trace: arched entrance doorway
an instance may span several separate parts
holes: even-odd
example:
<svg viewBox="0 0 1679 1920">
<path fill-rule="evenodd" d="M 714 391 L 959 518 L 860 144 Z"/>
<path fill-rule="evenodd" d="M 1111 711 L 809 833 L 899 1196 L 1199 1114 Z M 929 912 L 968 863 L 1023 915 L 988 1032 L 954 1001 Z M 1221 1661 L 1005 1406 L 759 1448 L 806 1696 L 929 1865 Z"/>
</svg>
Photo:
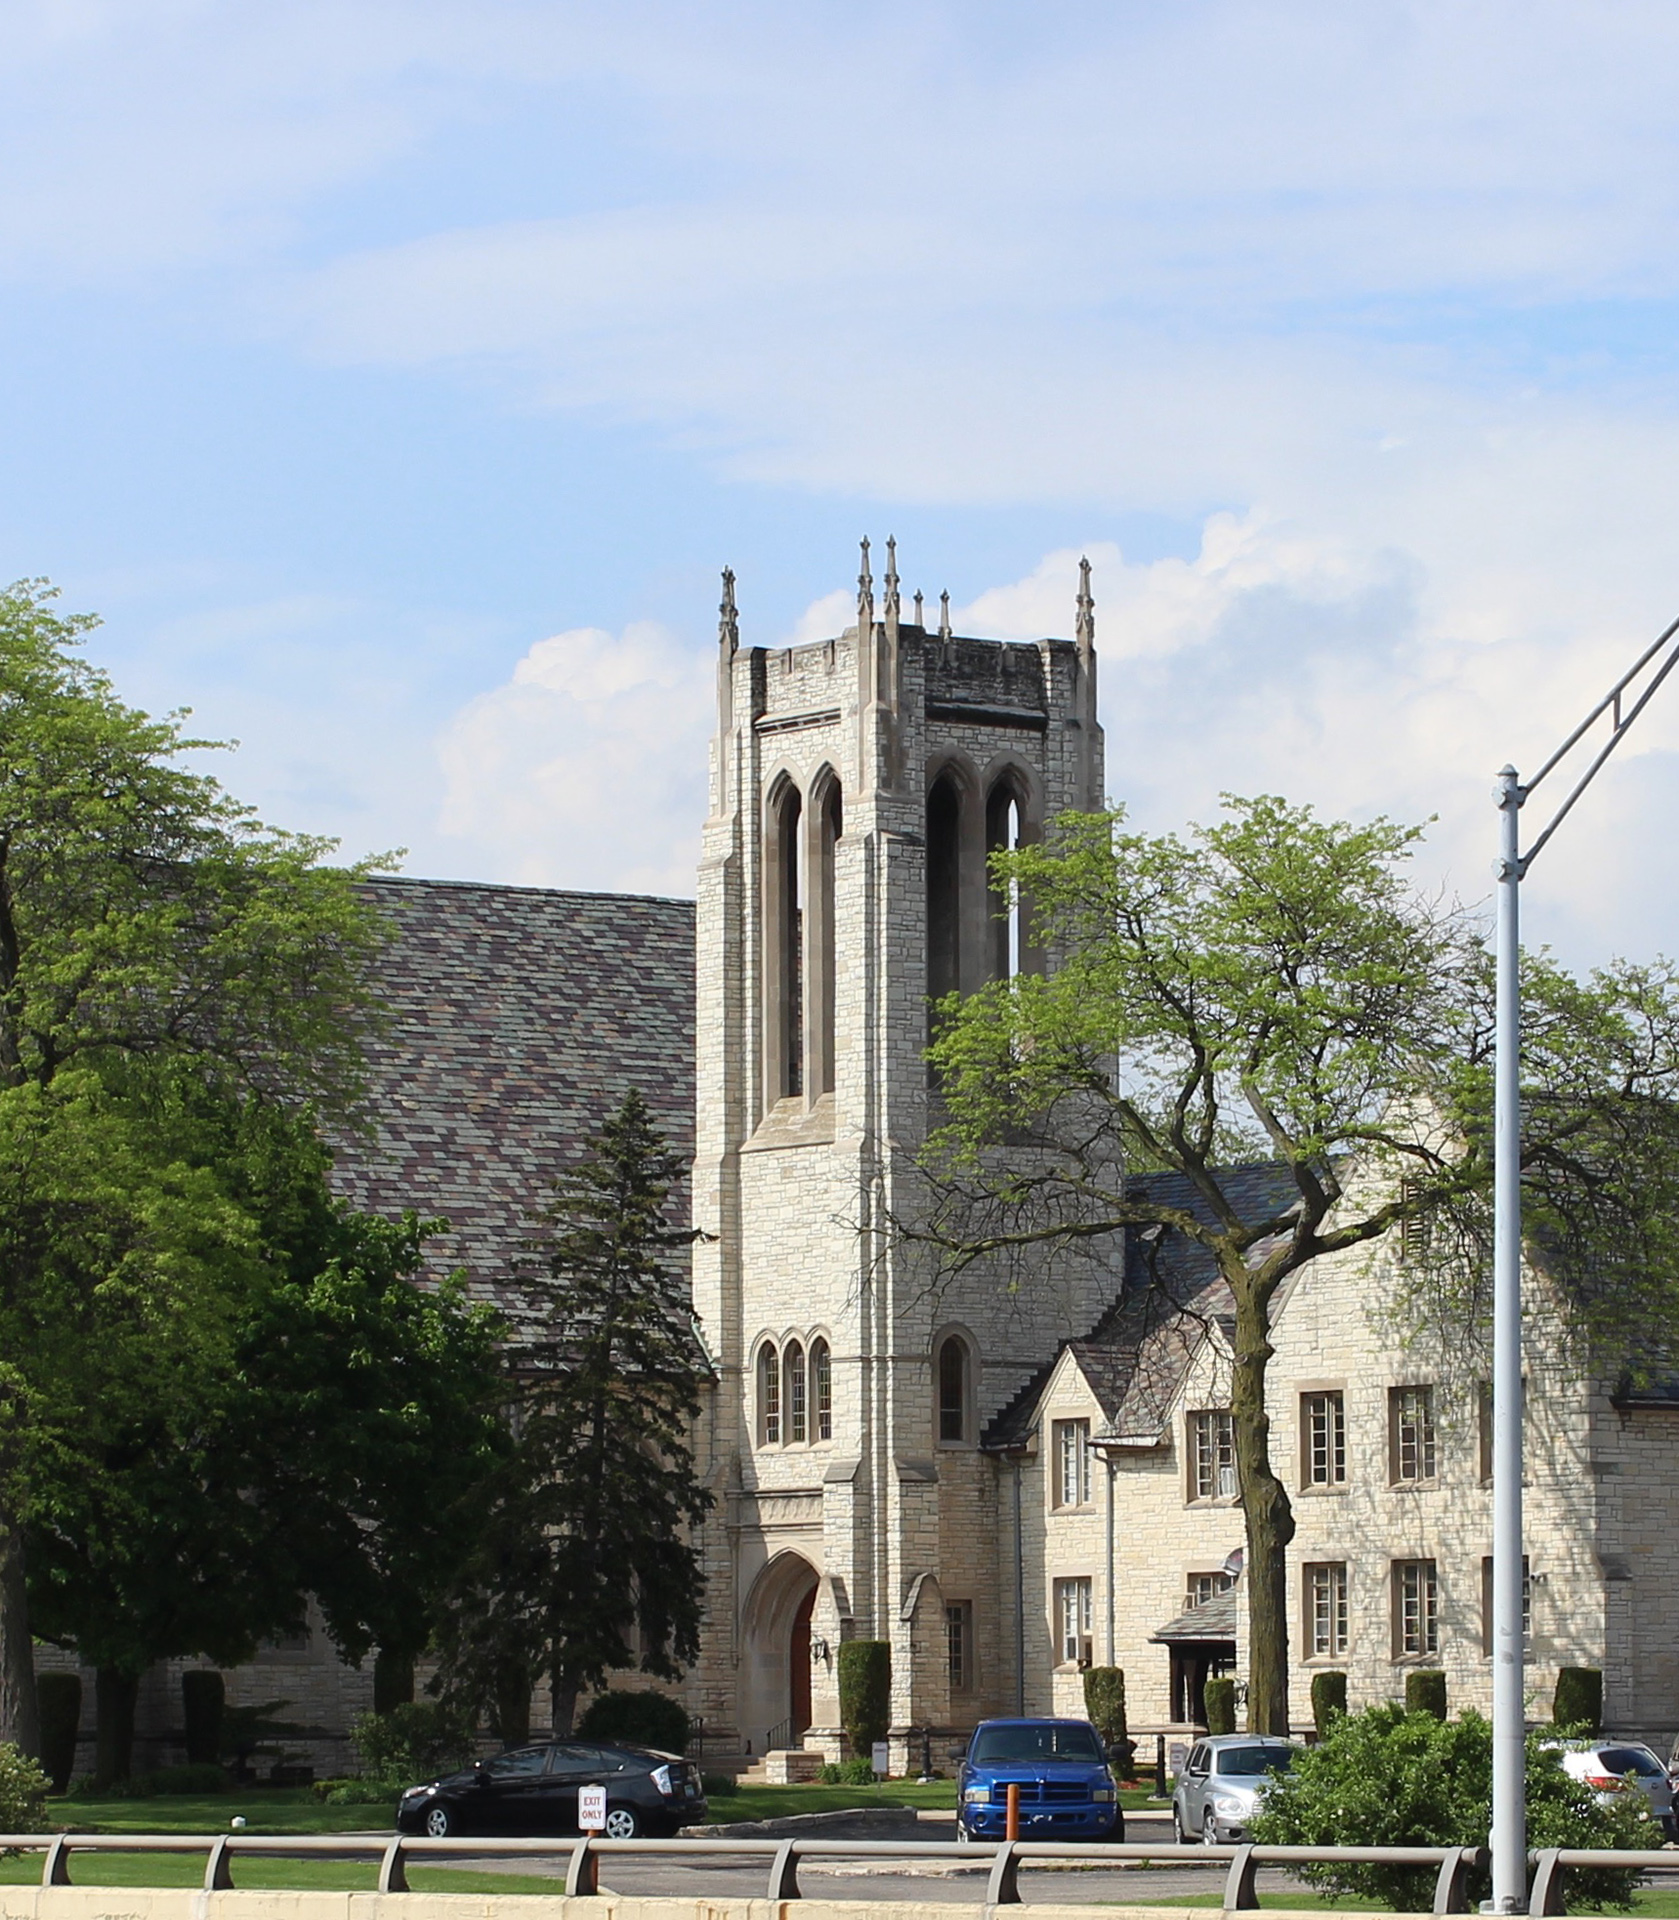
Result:
<svg viewBox="0 0 1679 1920">
<path fill-rule="evenodd" d="M 738 1710 L 741 1733 L 754 1754 L 798 1745 L 811 1717 L 810 1639 L 812 1614 L 818 1590 L 817 1570 L 800 1554 L 786 1550 L 772 1558 L 753 1585 L 744 1609 Z"/>
</svg>

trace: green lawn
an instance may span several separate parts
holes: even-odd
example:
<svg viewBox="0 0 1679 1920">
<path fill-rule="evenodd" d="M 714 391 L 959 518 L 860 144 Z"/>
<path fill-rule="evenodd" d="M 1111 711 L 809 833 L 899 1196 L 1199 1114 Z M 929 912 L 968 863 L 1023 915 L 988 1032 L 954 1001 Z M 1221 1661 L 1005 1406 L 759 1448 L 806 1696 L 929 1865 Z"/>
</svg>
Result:
<svg viewBox="0 0 1679 1920">
<path fill-rule="evenodd" d="M 258 1890 L 374 1891 L 378 1864 L 339 1861 L 235 1858 L 234 1875 L 238 1888 Z M 201 1887 L 205 1863 L 202 1855 L 86 1855 L 71 1856 L 72 1883 L 94 1886 L 162 1887 Z M 409 1866 L 410 1885 L 419 1892 L 543 1894 L 564 1892 L 563 1861 L 560 1872 L 554 1877 Z M 38 1884 L 41 1870 L 40 1854 L 0 1858 L 0 1885 Z"/>
<path fill-rule="evenodd" d="M 210 1795 L 161 1795 L 145 1799 L 68 1797 L 49 1800 L 48 1825 L 97 1832 L 161 1833 L 207 1833 L 227 1831 L 234 1815 L 244 1815 L 249 1832 L 261 1834 L 328 1833 L 394 1830 L 394 1805 L 334 1806 L 319 1801 L 308 1789 L 255 1788 Z"/>
</svg>

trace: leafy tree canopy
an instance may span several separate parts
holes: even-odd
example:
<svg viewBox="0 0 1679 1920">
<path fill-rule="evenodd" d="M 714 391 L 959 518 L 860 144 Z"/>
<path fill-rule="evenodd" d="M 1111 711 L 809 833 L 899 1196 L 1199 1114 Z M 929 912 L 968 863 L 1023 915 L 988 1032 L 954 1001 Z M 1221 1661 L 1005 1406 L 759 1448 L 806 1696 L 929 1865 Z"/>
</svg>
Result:
<svg viewBox="0 0 1679 1920">
<path fill-rule="evenodd" d="M 1403 1220 L 1417 1223 L 1416 1288 L 1462 1324 L 1481 1315 L 1490 1236 L 1492 979 L 1480 920 L 1412 885 L 1407 865 L 1421 830 L 1380 819 L 1358 827 L 1268 797 L 1226 800 L 1224 819 L 1181 836 L 1131 832 L 1121 811 L 1060 817 L 1046 843 L 994 855 L 994 884 L 1018 892 L 1054 965 L 941 1003 L 932 1055 L 946 1116 L 924 1154 L 929 1191 L 899 1231 L 932 1244 L 948 1267 L 997 1262 L 1021 1285 L 1044 1257 L 1094 1259 L 1116 1275 L 1124 1229 L 1166 1229 L 1200 1246 L 1230 1290 L 1236 1332 L 1231 1403 L 1247 1543 L 1250 1725 L 1265 1732 L 1287 1729 L 1284 1551 L 1294 1529 L 1288 1491 L 1271 1466 L 1265 1392 L 1273 1304 L 1284 1281 L 1312 1259 L 1372 1242 Z M 1542 955 L 1529 968 L 1524 1040 L 1527 1099 L 1523 1160 L 1534 1232 L 1569 1300 L 1574 1332 L 1615 1364 L 1671 1322 L 1679 1171 L 1679 990 L 1671 966 L 1615 967 L 1578 982 Z M 1246 1177 L 1254 1161 L 1274 1177 Z"/>
</svg>

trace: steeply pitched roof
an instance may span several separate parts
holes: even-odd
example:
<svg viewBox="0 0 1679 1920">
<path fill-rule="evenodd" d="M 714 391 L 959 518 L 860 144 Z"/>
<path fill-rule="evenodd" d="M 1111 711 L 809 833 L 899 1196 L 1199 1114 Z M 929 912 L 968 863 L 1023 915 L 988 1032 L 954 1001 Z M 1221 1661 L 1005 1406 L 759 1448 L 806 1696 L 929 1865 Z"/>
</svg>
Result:
<svg viewBox="0 0 1679 1920">
<path fill-rule="evenodd" d="M 368 1057 L 378 1139 L 340 1143 L 333 1185 L 353 1205 L 391 1216 L 407 1209 L 448 1218 L 452 1232 L 433 1244 L 433 1268 L 467 1267 L 472 1293 L 509 1302 L 512 1265 L 526 1237 L 528 1215 L 632 1086 L 640 1090 L 684 1163 L 692 1154 L 694 1120 L 694 907 L 687 901 L 403 879 L 366 882 L 366 893 L 398 928 L 382 970 L 390 1023 Z M 686 1221 L 686 1190 L 674 1196 Z"/>
<path fill-rule="evenodd" d="M 1195 1353 L 1210 1329 L 1231 1333 L 1234 1302 L 1210 1252 L 1179 1231 L 1130 1228 L 1124 1235 L 1123 1277 L 1114 1299 L 1091 1333 L 1060 1349 L 1073 1354 L 1114 1433 L 1137 1438 L 1158 1434 Z M 1286 1211 L 1298 1194 L 1291 1176 L 1281 1163 L 1265 1162 L 1218 1169 L 1221 1184 L 1241 1216 L 1259 1220 Z M 1033 1413 L 1059 1358 L 1053 1355 L 990 1424 L 983 1443 L 991 1448 L 1018 1445 L 1030 1429 Z M 1144 1195 L 1208 1221 L 1213 1217 L 1208 1204 L 1184 1175 L 1146 1174 L 1127 1182 L 1127 1194 Z"/>
</svg>

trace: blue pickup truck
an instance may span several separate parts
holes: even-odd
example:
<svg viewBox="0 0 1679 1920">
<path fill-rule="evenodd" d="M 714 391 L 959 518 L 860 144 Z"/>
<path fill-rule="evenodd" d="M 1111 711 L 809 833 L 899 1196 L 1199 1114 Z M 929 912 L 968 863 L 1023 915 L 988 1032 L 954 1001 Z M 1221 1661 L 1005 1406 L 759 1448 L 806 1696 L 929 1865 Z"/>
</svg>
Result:
<svg viewBox="0 0 1679 1920">
<path fill-rule="evenodd" d="M 1124 1817 L 1100 1737 L 1088 1721 L 1053 1717 L 984 1720 L 975 1730 L 959 1770 L 958 1837 L 962 1841 L 999 1840 L 1005 1836 L 1007 1789 L 1012 1783 L 1019 1786 L 1019 1834 L 1020 1838 L 1123 1842 L 1125 1836 Z"/>
</svg>

